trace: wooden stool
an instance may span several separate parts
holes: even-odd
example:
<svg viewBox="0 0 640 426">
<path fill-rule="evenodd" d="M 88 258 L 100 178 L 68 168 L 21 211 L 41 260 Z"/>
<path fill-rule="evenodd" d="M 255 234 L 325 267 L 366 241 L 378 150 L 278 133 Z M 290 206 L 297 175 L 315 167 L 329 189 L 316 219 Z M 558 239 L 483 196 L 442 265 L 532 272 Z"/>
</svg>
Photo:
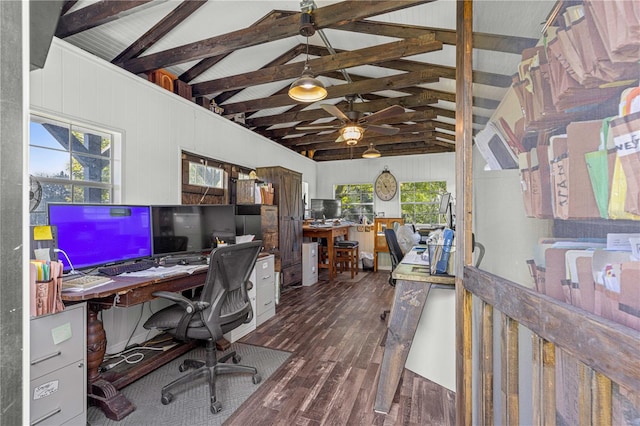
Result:
<svg viewBox="0 0 640 426">
<path fill-rule="evenodd" d="M 359 250 L 359 245 L 357 241 L 341 241 L 334 246 L 334 265 L 338 272 L 349 271 L 351 272 L 351 280 L 358 274 Z"/>
</svg>

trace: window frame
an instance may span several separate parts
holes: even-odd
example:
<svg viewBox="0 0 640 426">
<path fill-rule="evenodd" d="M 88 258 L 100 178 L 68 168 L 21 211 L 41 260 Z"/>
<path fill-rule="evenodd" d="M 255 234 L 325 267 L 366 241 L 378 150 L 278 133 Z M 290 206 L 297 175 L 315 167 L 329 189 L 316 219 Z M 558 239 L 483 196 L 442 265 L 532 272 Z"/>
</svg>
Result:
<svg viewBox="0 0 640 426">
<path fill-rule="evenodd" d="M 29 138 L 28 142 L 29 158 L 28 166 L 30 175 L 36 179 L 42 187 L 67 186 L 65 199 L 42 199 L 36 210 L 30 213 L 30 224 L 46 224 L 48 220 L 46 207 L 48 202 L 67 202 L 71 204 L 87 203 L 100 204 L 119 204 L 122 195 L 121 186 L 121 149 L 123 137 L 123 132 L 117 129 L 83 120 L 79 120 L 59 115 L 54 115 L 33 109 L 29 113 Z M 87 152 L 81 152 L 74 148 L 74 144 L 70 142 L 68 148 L 62 145 L 53 147 L 37 143 L 32 137 L 31 126 L 35 124 L 42 125 L 47 123 L 68 129 L 70 139 L 75 132 L 85 135 L 93 135 L 109 139 L 109 146 L 106 150 L 107 155 Z M 32 170 L 31 150 L 37 150 L 44 153 L 63 153 L 69 157 L 69 164 L 68 176 L 47 175 L 41 176 L 42 170 Z M 73 168 L 78 156 L 108 162 L 108 180 L 85 180 L 81 178 L 74 178 Z M 107 192 L 107 200 L 100 196 L 100 200 L 86 199 L 76 201 L 76 192 L 78 188 L 92 188 Z M 84 145 L 83 141 L 79 142 Z"/>
<path fill-rule="evenodd" d="M 400 214 L 405 223 L 412 223 L 415 225 L 446 225 L 446 216 L 439 213 L 440 201 L 442 194 L 447 192 L 447 182 L 439 180 L 432 180 L 430 181 L 413 181 L 401 182 L 399 185 L 398 198 L 400 206 Z M 432 197 L 430 201 L 415 201 L 415 193 L 417 190 L 415 186 L 419 184 L 435 185 L 437 187 L 435 191 L 430 191 L 429 194 Z M 416 214 L 424 215 L 423 214 L 435 215 L 437 218 L 437 223 L 425 223 L 416 221 Z M 414 210 L 410 217 L 406 212 L 403 207 L 407 205 L 420 206 L 425 206 L 429 213 L 421 213 Z M 404 185 L 414 185 L 414 200 L 412 201 L 403 201 L 404 195 L 407 191 L 406 189 L 402 190 Z"/>
<path fill-rule="evenodd" d="M 342 201 L 342 217 L 353 222 L 359 223 L 361 217 L 366 215 L 368 223 L 373 223 L 375 218 L 375 206 L 374 184 L 370 182 L 365 182 L 361 183 L 333 184 L 333 198 Z M 370 192 L 368 192 L 372 202 L 364 202 L 352 203 L 352 205 L 359 206 L 371 206 L 371 211 L 367 212 L 363 215 L 361 212 L 352 214 L 344 214 L 351 209 L 346 208 L 342 197 L 339 198 L 337 193 L 337 188 L 342 186 L 345 187 L 351 187 L 355 186 L 359 187 L 366 186 L 370 187 Z M 359 195 L 362 201 L 362 194 Z"/>
</svg>

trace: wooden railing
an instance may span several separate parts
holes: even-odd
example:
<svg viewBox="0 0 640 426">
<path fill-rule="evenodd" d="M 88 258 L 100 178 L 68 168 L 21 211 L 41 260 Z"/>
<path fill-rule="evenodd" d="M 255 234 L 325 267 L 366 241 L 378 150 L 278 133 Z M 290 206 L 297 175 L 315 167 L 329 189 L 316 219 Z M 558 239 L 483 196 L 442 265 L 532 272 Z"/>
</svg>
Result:
<svg viewBox="0 0 640 426">
<path fill-rule="evenodd" d="M 477 414 L 472 423 L 477 425 L 510 424 L 523 424 L 519 418 L 520 394 L 519 366 L 522 356 L 530 357 L 533 368 L 530 394 L 534 425 L 555 425 L 558 419 L 560 424 L 601 425 L 636 424 L 640 416 L 640 332 L 600 317 L 479 269 L 467 266 L 464 270 L 463 286 L 465 291 L 481 300 L 473 305 L 475 309 L 479 308 L 475 316 L 468 312 L 464 319 L 463 329 L 477 331 L 477 347 L 470 351 L 477 355 L 478 367 L 472 386 L 477 392 L 476 402 Z M 518 341 L 520 324 L 532 332 L 532 353 L 520 353 Z M 493 329 L 496 322 L 501 324 L 501 339 L 499 345 L 493 345 Z M 500 384 L 493 383 L 493 365 L 500 365 Z M 501 403 L 497 404 L 493 398 L 495 385 L 500 387 Z M 461 413 L 467 420 L 471 419 L 471 412 Z M 496 405 L 501 406 L 501 413 L 493 413 Z M 467 340 L 465 347 L 470 348 L 472 342 Z"/>
</svg>

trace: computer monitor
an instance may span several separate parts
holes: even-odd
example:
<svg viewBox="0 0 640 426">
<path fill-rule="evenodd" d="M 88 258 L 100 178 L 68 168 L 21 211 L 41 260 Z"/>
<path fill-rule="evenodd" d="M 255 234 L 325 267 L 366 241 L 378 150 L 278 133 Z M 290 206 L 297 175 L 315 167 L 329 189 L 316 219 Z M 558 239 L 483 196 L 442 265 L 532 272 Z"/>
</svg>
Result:
<svg viewBox="0 0 640 426">
<path fill-rule="evenodd" d="M 331 199 L 311 199 L 310 204 L 311 214 L 313 219 L 337 219 L 342 217 L 342 207 L 341 200 Z"/>
<path fill-rule="evenodd" d="M 234 244 L 236 234 L 235 205 L 165 205 L 163 206 L 151 206 L 153 246 L 153 256 L 161 256 L 203 252 L 210 251 L 214 246 L 213 241 L 219 240 Z"/>
<path fill-rule="evenodd" d="M 152 256 L 150 207 L 146 206 L 95 204 L 66 204 L 48 203 L 48 216 L 49 224 L 57 227 L 58 248 L 64 253 L 59 258 L 63 263 L 63 269 L 66 273 L 72 269 L 83 269 L 134 260 Z"/>
</svg>

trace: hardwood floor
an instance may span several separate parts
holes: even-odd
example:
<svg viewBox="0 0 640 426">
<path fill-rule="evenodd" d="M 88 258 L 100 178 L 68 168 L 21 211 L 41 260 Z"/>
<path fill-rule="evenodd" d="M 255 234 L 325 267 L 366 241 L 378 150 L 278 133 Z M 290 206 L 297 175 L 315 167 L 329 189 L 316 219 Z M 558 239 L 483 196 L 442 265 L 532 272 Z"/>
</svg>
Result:
<svg viewBox="0 0 640 426">
<path fill-rule="evenodd" d="M 225 425 L 449 425 L 455 424 L 455 393 L 405 369 L 390 412 L 386 415 L 374 412 L 373 408 L 377 386 L 378 372 L 384 348 L 382 344 L 387 324 L 379 318 L 382 311 L 390 307 L 394 289 L 388 285 L 388 271 L 360 273 L 352 280 L 346 271 L 330 283 L 325 279 L 310 287 L 296 287 L 281 294 L 276 316 L 242 339 L 241 342 L 292 352 L 290 359 L 260 387 L 227 421 Z"/>
</svg>

